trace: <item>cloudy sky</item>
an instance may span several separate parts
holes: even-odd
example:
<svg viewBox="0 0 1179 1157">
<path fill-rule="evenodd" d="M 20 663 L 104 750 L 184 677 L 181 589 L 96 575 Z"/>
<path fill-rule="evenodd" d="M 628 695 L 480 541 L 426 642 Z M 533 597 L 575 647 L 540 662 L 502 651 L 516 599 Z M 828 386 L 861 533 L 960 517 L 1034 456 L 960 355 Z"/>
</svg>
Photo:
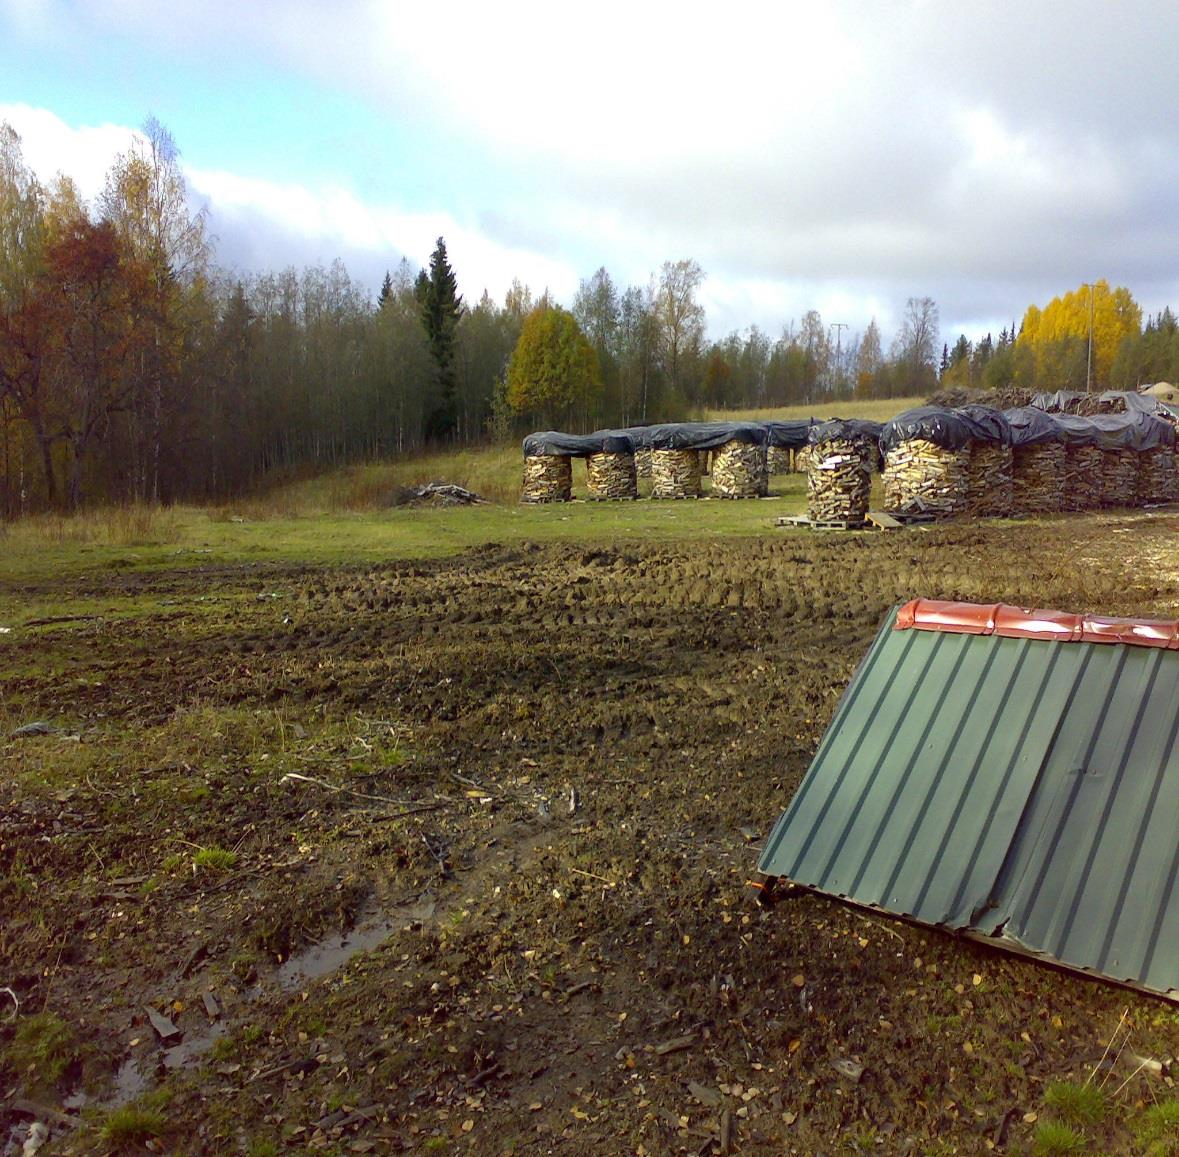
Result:
<svg viewBox="0 0 1179 1157">
<path fill-rule="evenodd" d="M 26 159 L 44 178 L 64 169 L 92 196 L 129 133 L 154 114 L 176 137 L 192 196 L 207 207 L 221 265 L 251 271 L 341 259 L 372 290 L 403 255 L 421 266 L 441 233 L 468 300 L 487 289 L 499 300 L 513 277 L 570 303 L 579 281 L 604 264 L 618 285 L 645 283 L 664 261 L 693 257 L 708 274 L 702 293 L 712 337 L 755 323 L 774 336 L 810 307 L 857 332 L 875 315 L 888 342 L 910 295 L 936 299 L 944 340 L 999 329 L 1035 303 L 1099 277 L 1128 287 L 1148 312 L 1179 299 L 1179 4 L 1082 0 L 859 2 L 681 4 L 608 0 L 582 6 L 512 0 L 429 4 L 392 0 L 206 0 L 199 4 L 153 0 L 0 0 L 0 114 L 22 134 Z"/>
</svg>

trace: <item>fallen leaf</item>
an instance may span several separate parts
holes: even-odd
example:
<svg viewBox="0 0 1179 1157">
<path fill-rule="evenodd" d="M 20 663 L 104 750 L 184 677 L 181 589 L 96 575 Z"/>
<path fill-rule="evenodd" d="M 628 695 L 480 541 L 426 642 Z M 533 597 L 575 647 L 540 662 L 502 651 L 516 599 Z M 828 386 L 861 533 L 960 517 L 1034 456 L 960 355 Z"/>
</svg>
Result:
<svg viewBox="0 0 1179 1157">
<path fill-rule="evenodd" d="M 805 986 L 806 982 L 805 976 L 800 973 L 793 976 L 792 981 L 793 986 L 797 988 L 801 988 Z"/>
</svg>

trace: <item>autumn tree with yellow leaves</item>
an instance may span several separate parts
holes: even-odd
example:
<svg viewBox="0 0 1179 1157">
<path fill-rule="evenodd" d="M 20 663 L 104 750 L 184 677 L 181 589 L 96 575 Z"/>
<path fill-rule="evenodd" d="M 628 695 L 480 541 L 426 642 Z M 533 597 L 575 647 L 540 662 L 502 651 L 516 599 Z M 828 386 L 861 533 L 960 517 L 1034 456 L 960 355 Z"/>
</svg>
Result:
<svg viewBox="0 0 1179 1157">
<path fill-rule="evenodd" d="M 1142 310 L 1125 287 L 1111 289 L 1107 281 L 1103 279 L 1054 298 L 1042 310 L 1033 304 L 1027 308 L 1017 341 L 1017 348 L 1031 350 L 1035 359 L 1035 379 L 1043 389 L 1086 389 L 1088 376 L 1090 328 L 1092 324 L 1092 387 L 1106 388 L 1115 359 L 1124 340 L 1138 338 L 1141 333 Z"/>
</svg>

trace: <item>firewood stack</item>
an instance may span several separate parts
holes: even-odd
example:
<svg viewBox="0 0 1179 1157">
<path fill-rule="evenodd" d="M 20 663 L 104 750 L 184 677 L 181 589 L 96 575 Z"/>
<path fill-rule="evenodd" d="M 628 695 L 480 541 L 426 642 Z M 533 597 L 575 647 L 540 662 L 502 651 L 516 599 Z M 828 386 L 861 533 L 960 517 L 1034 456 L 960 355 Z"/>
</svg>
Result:
<svg viewBox="0 0 1179 1157">
<path fill-rule="evenodd" d="M 524 457 L 524 475 L 521 501 L 529 503 L 560 502 L 571 500 L 572 487 L 571 456 L 543 454 Z"/>
<path fill-rule="evenodd" d="M 875 441 L 867 438 L 834 438 L 808 447 L 808 517 L 814 522 L 846 522 L 857 524 L 864 522 L 869 508 L 872 468 L 877 452 Z"/>
<path fill-rule="evenodd" d="M 1013 487 L 1011 512 L 1017 515 L 1059 511 L 1064 508 L 1066 447 L 1060 442 L 1042 442 L 1015 447 L 1013 454 Z"/>
<path fill-rule="evenodd" d="M 1173 449 L 1169 446 L 1156 446 L 1148 451 L 1142 451 L 1138 456 L 1138 487 L 1135 493 L 1135 505 L 1145 506 L 1151 502 L 1172 502 L 1175 497 L 1175 457 Z"/>
<path fill-rule="evenodd" d="M 652 499 L 665 499 L 694 498 L 699 497 L 701 490 L 700 456 L 698 450 L 656 449 L 651 451 Z"/>
<path fill-rule="evenodd" d="M 776 475 L 788 474 L 792 472 L 791 450 L 785 447 L 769 446 L 767 450 L 767 474 L 771 476 Z"/>
<path fill-rule="evenodd" d="M 1066 445 L 1063 509 L 1072 511 L 1093 509 L 1101 504 L 1102 450 L 1094 445 Z"/>
<path fill-rule="evenodd" d="M 984 517 L 1005 516 L 1011 512 L 1013 497 L 1013 455 L 1011 447 L 997 442 L 974 440 L 970 443 L 968 464 L 969 468 L 966 508 L 971 515 Z"/>
<path fill-rule="evenodd" d="M 806 446 L 794 451 L 793 462 L 793 468 L 795 473 L 801 473 L 809 475 L 810 446 Z"/>
<path fill-rule="evenodd" d="M 1134 506 L 1135 502 L 1138 475 L 1137 452 L 1129 449 L 1101 450 L 1102 460 L 1100 475 L 1100 503 L 1105 506 L 1122 507 Z"/>
<path fill-rule="evenodd" d="M 635 455 L 630 453 L 600 452 L 587 456 L 587 496 L 593 500 L 632 499 L 637 498 L 637 489 Z"/>
<path fill-rule="evenodd" d="M 1138 472 L 1137 505 L 1172 502 L 1179 498 L 1179 479 L 1176 472 L 1176 461 L 1173 449 L 1167 446 L 1161 446 L 1140 453 L 1138 457 Z"/>
<path fill-rule="evenodd" d="M 636 478 L 651 478 L 651 457 L 652 451 L 649 449 L 637 448 L 634 454 Z"/>
<path fill-rule="evenodd" d="M 767 492 L 766 452 L 763 446 L 732 439 L 713 452 L 712 471 L 713 492 L 717 497 L 738 499 L 764 496 Z"/>
<path fill-rule="evenodd" d="M 969 448 L 945 449 L 932 442 L 918 438 L 901 442 L 886 452 L 883 478 L 885 510 L 909 514 L 917 513 L 954 514 L 963 510 L 967 501 L 969 474 Z"/>
</svg>

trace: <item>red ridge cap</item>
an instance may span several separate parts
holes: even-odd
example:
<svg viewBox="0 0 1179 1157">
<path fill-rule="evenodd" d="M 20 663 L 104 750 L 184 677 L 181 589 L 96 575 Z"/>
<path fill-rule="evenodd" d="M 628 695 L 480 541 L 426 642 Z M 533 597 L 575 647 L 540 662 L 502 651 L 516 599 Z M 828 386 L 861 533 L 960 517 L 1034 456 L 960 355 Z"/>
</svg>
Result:
<svg viewBox="0 0 1179 1157">
<path fill-rule="evenodd" d="M 1068 642 L 1111 643 L 1179 650 L 1179 621 L 1118 618 L 1073 613 L 1047 609 L 1028 609 L 1002 604 L 979 604 L 914 598 L 899 609 L 894 624 L 896 630 L 916 629 L 929 631 Z"/>
</svg>

